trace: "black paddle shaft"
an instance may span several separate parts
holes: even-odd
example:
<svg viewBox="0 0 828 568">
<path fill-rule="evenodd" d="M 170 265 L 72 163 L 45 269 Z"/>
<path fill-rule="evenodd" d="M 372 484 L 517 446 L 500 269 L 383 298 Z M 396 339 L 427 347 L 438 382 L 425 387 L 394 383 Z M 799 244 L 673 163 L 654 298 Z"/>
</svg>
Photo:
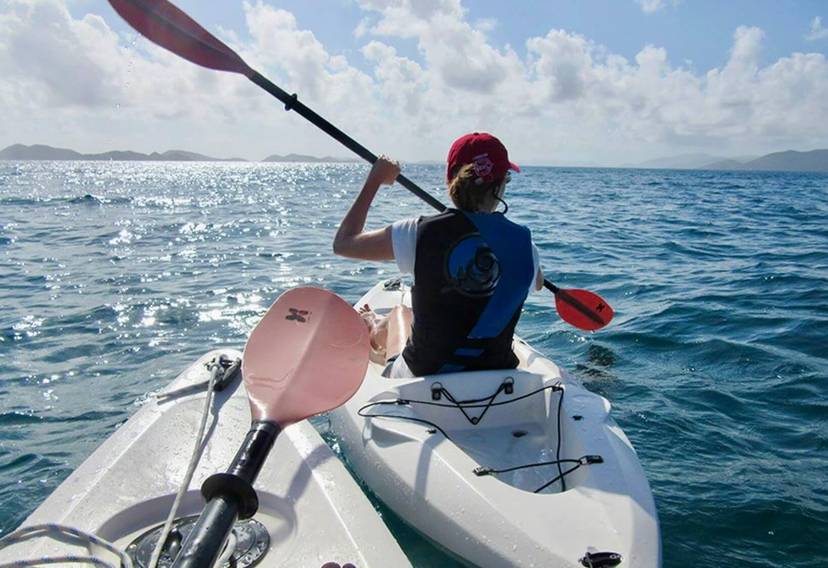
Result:
<svg viewBox="0 0 828 568">
<path fill-rule="evenodd" d="M 253 485 L 280 431 L 279 426 L 271 422 L 255 422 L 247 434 L 243 443 L 226 473 L 221 473 L 210 476 L 202 485 L 202 494 L 207 502 L 195 525 L 183 544 L 181 550 L 174 561 L 173 568 L 200 568 L 213 566 L 221 552 L 227 537 L 237 519 L 247 519 L 254 515 L 258 507 L 258 500 Z"/>
<path fill-rule="evenodd" d="M 372 164 L 377 161 L 377 156 L 298 100 L 298 94 L 291 95 L 257 72 L 254 72 L 250 80 L 284 103 L 286 111 L 294 110 L 302 116 L 335 139 L 362 158 Z M 404 187 L 439 211 L 446 211 L 446 206 L 406 177 L 400 173 L 396 180 Z M 548 280 L 544 279 L 544 286 L 555 294 L 559 289 Z M 596 316 L 586 310 L 585 315 L 592 318 Z M 584 311 L 581 306 L 576 306 L 579 311 Z"/>
<path fill-rule="evenodd" d="M 335 139 L 362 158 L 372 164 L 377 161 L 377 156 L 298 100 L 297 94 L 290 95 L 282 89 L 257 72 L 253 73 L 250 80 L 284 103 L 287 111 L 293 110 L 302 116 Z M 396 181 L 439 211 L 443 211 L 447 208 L 438 200 L 400 173 Z"/>
</svg>

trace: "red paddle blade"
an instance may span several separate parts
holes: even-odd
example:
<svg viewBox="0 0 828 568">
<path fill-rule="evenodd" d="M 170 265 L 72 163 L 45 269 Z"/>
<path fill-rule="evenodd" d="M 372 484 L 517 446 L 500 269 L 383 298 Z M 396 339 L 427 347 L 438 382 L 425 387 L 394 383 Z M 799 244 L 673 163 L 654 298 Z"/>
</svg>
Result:
<svg viewBox="0 0 828 568">
<path fill-rule="evenodd" d="M 590 291 L 581 289 L 558 289 L 555 293 L 555 299 L 557 311 L 563 320 L 580 329 L 588 331 L 594 331 L 602 328 L 610 322 L 615 312 L 610 305 L 598 295 Z"/>
<path fill-rule="evenodd" d="M 212 69 L 235 72 L 250 77 L 254 72 L 235 52 L 203 28 L 177 7 L 165 0 L 108 0 L 116 11 L 134 29 L 149 40 L 194 63 Z"/>
<path fill-rule="evenodd" d="M 245 347 L 242 363 L 242 371 L 254 421 L 274 422 L 282 427 L 340 406 L 356 392 L 363 380 L 369 359 L 369 336 L 367 326 L 352 307 L 334 293 L 318 288 L 306 287 L 289 290 L 280 296 L 253 330 Z"/>
</svg>

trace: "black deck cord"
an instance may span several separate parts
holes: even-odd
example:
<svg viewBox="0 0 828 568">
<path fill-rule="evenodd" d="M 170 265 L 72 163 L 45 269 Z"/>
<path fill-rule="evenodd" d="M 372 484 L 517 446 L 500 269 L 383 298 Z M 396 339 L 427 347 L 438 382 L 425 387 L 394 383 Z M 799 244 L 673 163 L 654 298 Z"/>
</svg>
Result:
<svg viewBox="0 0 828 568">
<path fill-rule="evenodd" d="M 441 386 L 439 391 L 445 394 L 454 403 L 450 404 L 412 399 L 400 399 L 377 401 L 363 405 L 357 412 L 359 416 L 367 418 L 395 418 L 428 425 L 440 432 L 447 440 L 452 438 L 438 425 L 428 420 L 406 416 L 382 414 L 370 414 L 364 412 L 369 408 L 376 406 L 409 406 L 413 404 L 418 404 L 448 408 L 459 408 L 470 423 L 476 426 L 489 407 L 512 403 L 546 390 L 563 390 L 559 383 L 543 387 L 534 391 L 506 401 L 493 402 L 495 396 L 508 384 L 504 381 L 492 396 L 458 402 Z M 465 412 L 464 408 L 480 408 L 484 408 L 484 412 L 474 419 Z M 487 400 L 487 404 L 476 404 Z"/>
<path fill-rule="evenodd" d="M 500 469 L 489 468 L 481 466 L 475 469 L 474 473 L 479 476 L 489 475 L 493 475 L 537 467 L 541 467 L 549 465 L 554 465 L 560 463 L 576 463 L 582 465 L 587 465 L 595 463 L 603 463 L 603 457 L 596 455 L 586 455 L 579 458 L 567 458 L 559 460 L 552 460 L 527 464 Z"/>
<path fill-rule="evenodd" d="M 558 463 L 559 475 L 542 485 L 537 489 L 532 492 L 539 493 L 543 490 L 557 481 L 560 480 L 561 484 L 561 492 L 566 492 L 565 476 L 581 467 L 584 464 L 579 463 L 573 467 L 569 469 L 564 472 L 561 468 L 561 463 L 559 459 Z"/>
<path fill-rule="evenodd" d="M 444 430 L 434 423 L 427 420 L 412 417 L 381 414 L 370 414 L 362 412 L 367 408 L 376 405 L 388 405 L 392 404 L 397 405 L 404 405 L 407 401 L 394 402 L 388 401 L 381 401 L 363 406 L 356 412 L 359 416 L 367 418 L 374 418 L 378 417 L 385 418 L 396 418 L 424 424 L 432 427 L 443 435 L 447 439 L 451 439 Z"/>
<path fill-rule="evenodd" d="M 380 417 L 395 418 L 412 421 L 426 423 L 434 426 L 443 432 L 440 428 L 430 422 L 420 419 L 404 416 L 377 414 L 363 414 L 363 411 L 371 407 L 381 405 L 405 405 L 417 404 L 449 408 L 460 408 L 469 421 L 475 425 L 479 423 L 479 416 L 476 424 L 463 410 L 465 408 L 488 408 L 492 406 L 499 406 L 512 403 L 529 397 L 546 390 L 552 390 L 556 391 L 564 389 L 559 382 L 552 385 L 545 386 L 523 395 L 504 401 L 496 402 L 492 402 L 485 404 L 476 404 L 492 397 L 487 397 L 465 401 L 460 401 L 459 406 L 457 403 L 449 404 L 423 400 L 411 399 L 398 399 L 378 401 L 373 402 L 363 405 L 358 411 L 359 415 L 365 417 Z"/>
<path fill-rule="evenodd" d="M 542 465 L 557 465 L 558 469 L 559 475 L 536 490 L 536 494 L 558 480 L 561 480 L 561 492 L 566 491 L 565 475 L 573 471 L 582 465 L 581 460 L 562 460 L 560 456 L 562 444 L 562 433 L 561 422 L 562 404 L 565 391 L 564 387 L 559 382 L 554 385 L 560 393 L 557 411 L 557 431 L 556 460 L 547 462 L 542 462 L 535 464 L 530 464 L 502 470 L 489 470 L 484 473 L 501 473 L 531 467 Z M 562 467 L 562 463 L 568 463 L 575 462 L 579 464 L 564 473 Z M 484 474 L 474 471 L 480 475 Z"/>
<path fill-rule="evenodd" d="M 597 463 L 603 463 L 603 458 L 599 455 L 586 455 L 578 459 L 560 459 L 562 443 L 561 418 L 563 397 L 565 390 L 560 382 L 540 388 L 521 396 L 504 401 L 493 402 L 495 397 L 505 388 L 505 380 L 490 397 L 458 401 L 442 386 L 434 390 L 445 394 L 452 404 L 412 399 L 398 399 L 372 402 L 361 407 L 357 412 L 359 416 L 367 418 L 395 418 L 428 425 L 441 433 L 446 439 L 451 439 L 445 431 L 438 425 L 428 420 L 406 416 L 382 414 L 370 414 L 363 412 L 374 406 L 384 405 L 407 406 L 414 404 L 419 404 L 449 408 L 459 408 L 470 423 L 477 425 L 490 407 L 509 404 L 547 390 L 559 391 L 561 395 L 559 399 L 557 411 L 557 426 L 556 460 L 552 461 L 541 462 L 497 470 L 488 468 L 475 468 L 474 473 L 479 476 L 509 472 L 523 469 L 547 465 L 557 465 L 559 474 L 533 492 L 538 493 L 557 481 L 561 480 L 561 492 L 566 491 L 565 476 L 573 472 L 582 466 Z M 471 417 L 465 412 L 465 408 L 484 408 L 483 412 L 477 417 Z M 562 467 L 562 463 L 576 463 L 574 467 L 564 471 Z M 486 404 L 478 404 L 486 400 Z"/>
<path fill-rule="evenodd" d="M 560 387 L 560 393 L 557 414 L 557 442 L 556 457 L 559 474 L 558 478 L 561 480 L 561 492 L 566 492 L 566 485 L 561 465 L 561 460 L 560 455 L 562 443 L 561 420 L 562 404 L 564 396 L 564 388 L 558 383 Z M 555 481 L 554 479 L 534 492 L 536 493 Z M 578 466 L 569 471 L 574 471 Z"/>
<path fill-rule="evenodd" d="M 472 418 L 466 413 L 464 406 L 469 403 L 482 402 L 485 398 L 475 400 L 461 401 L 456 401 L 449 391 L 440 385 L 439 392 L 443 393 L 449 401 L 453 402 L 473 425 L 477 425 L 492 405 L 496 396 L 506 388 L 507 383 L 505 380 L 488 400 L 482 412 L 478 417 Z M 560 478 L 561 483 L 561 492 L 566 491 L 565 474 L 562 469 L 560 455 L 562 443 L 561 418 L 562 405 L 564 394 L 564 389 L 559 382 L 552 386 L 558 388 L 554 389 L 560 392 L 557 413 L 557 437 L 556 458 L 559 474 L 557 478 L 540 488 L 537 492 Z M 511 399 L 506 402 L 513 402 L 519 399 Z M 578 466 L 569 471 L 574 471 Z"/>
<path fill-rule="evenodd" d="M 589 465 L 597 463 L 603 463 L 603 458 L 599 455 L 586 455 L 576 459 L 567 459 L 547 461 L 501 469 L 493 469 L 482 467 L 476 468 L 474 472 L 476 476 L 493 475 L 501 473 L 506 473 L 523 469 L 548 465 L 558 465 L 560 474 L 532 492 L 539 493 L 550 485 L 560 480 L 562 484 L 562 492 L 565 491 L 565 476 L 573 472 L 584 465 Z M 564 463 L 573 463 L 577 465 L 563 472 L 560 465 Z"/>
<path fill-rule="evenodd" d="M 442 394 L 459 409 L 470 423 L 477 425 L 492 405 L 497 395 L 506 390 L 507 386 L 514 383 L 504 380 L 490 397 L 485 397 L 478 399 L 474 399 L 457 401 L 449 391 L 441 385 L 437 390 L 431 392 L 438 392 Z M 472 417 L 466 412 L 465 407 L 470 404 L 475 403 L 482 402 L 487 401 L 483 407 L 483 411 L 476 417 Z"/>
</svg>

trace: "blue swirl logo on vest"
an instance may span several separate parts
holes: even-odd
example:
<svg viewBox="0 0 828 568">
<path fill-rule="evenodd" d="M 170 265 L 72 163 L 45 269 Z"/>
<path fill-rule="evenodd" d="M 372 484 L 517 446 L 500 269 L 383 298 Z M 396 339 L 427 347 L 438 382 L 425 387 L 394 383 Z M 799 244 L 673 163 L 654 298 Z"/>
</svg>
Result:
<svg viewBox="0 0 828 568">
<path fill-rule="evenodd" d="M 492 250 L 479 234 L 473 234 L 461 240 L 448 251 L 446 266 L 447 279 L 451 288 L 465 295 L 480 297 L 490 296 L 494 291 L 500 279 L 501 274 L 500 265 L 497 258 Z"/>
</svg>

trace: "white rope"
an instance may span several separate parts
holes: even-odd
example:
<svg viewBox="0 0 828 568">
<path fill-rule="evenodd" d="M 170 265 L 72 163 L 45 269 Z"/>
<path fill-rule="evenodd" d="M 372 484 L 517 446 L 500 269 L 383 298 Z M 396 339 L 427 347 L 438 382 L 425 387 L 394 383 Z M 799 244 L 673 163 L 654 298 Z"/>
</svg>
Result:
<svg viewBox="0 0 828 568">
<path fill-rule="evenodd" d="M 93 534 L 85 532 L 75 528 L 63 525 L 49 523 L 24 527 L 13 532 L 0 539 L 0 549 L 15 544 L 36 538 L 45 537 L 55 538 L 59 536 L 66 536 L 76 539 L 82 544 L 87 543 L 101 547 L 107 550 L 120 558 L 120 566 L 124 568 L 132 568 L 132 562 L 129 556 L 112 543 Z M 113 565 L 97 557 L 89 556 L 66 555 L 58 557 L 45 557 L 35 560 L 23 560 L 0 564 L 0 568 L 17 568 L 49 564 L 82 563 L 91 564 L 108 568 L 118 568 Z"/>
<path fill-rule="evenodd" d="M 235 531 L 231 531 L 227 538 L 223 551 L 214 565 L 215 566 L 220 567 L 228 563 L 236 551 L 238 543 L 238 538 Z"/>
<path fill-rule="evenodd" d="M 119 568 L 111 564 L 98 558 L 90 556 L 78 556 L 66 555 L 68 556 L 44 557 L 38 560 L 24 560 L 0 564 L 0 568 L 20 568 L 34 566 L 39 566 L 53 564 L 90 564 L 104 568 Z"/>
<path fill-rule="evenodd" d="M 93 534 L 68 526 L 56 524 L 40 524 L 21 528 L 0 539 L 0 549 L 24 541 L 41 537 L 49 537 L 54 538 L 58 535 L 73 537 L 82 543 L 89 543 L 104 548 L 120 558 L 119 567 L 99 558 L 92 556 L 67 555 L 56 557 L 43 557 L 39 559 L 22 560 L 0 564 L 0 568 L 22 568 L 32 566 L 55 564 L 90 564 L 106 568 L 133 568 L 132 562 L 128 554 L 109 542 Z M 178 511 L 182 499 L 190 483 L 203 452 L 202 441 L 213 396 L 213 389 L 221 368 L 220 359 L 216 358 L 212 363 L 210 378 L 195 446 L 183 483 L 180 487 L 153 553 L 148 568 L 155 568 Z M 236 547 L 236 536 L 231 534 L 222 558 L 232 555 Z"/>
<path fill-rule="evenodd" d="M 211 373 L 203 408 L 201 420 L 192 455 L 184 480 L 181 485 L 176 496 L 152 555 L 148 568 L 156 568 L 164 546 L 177 514 L 181 501 L 189 486 L 203 452 L 202 441 L 213 396 L 213 388 L 219 373 L 222 369 L 219 357 L 212 361 Z"/>
</svg>

